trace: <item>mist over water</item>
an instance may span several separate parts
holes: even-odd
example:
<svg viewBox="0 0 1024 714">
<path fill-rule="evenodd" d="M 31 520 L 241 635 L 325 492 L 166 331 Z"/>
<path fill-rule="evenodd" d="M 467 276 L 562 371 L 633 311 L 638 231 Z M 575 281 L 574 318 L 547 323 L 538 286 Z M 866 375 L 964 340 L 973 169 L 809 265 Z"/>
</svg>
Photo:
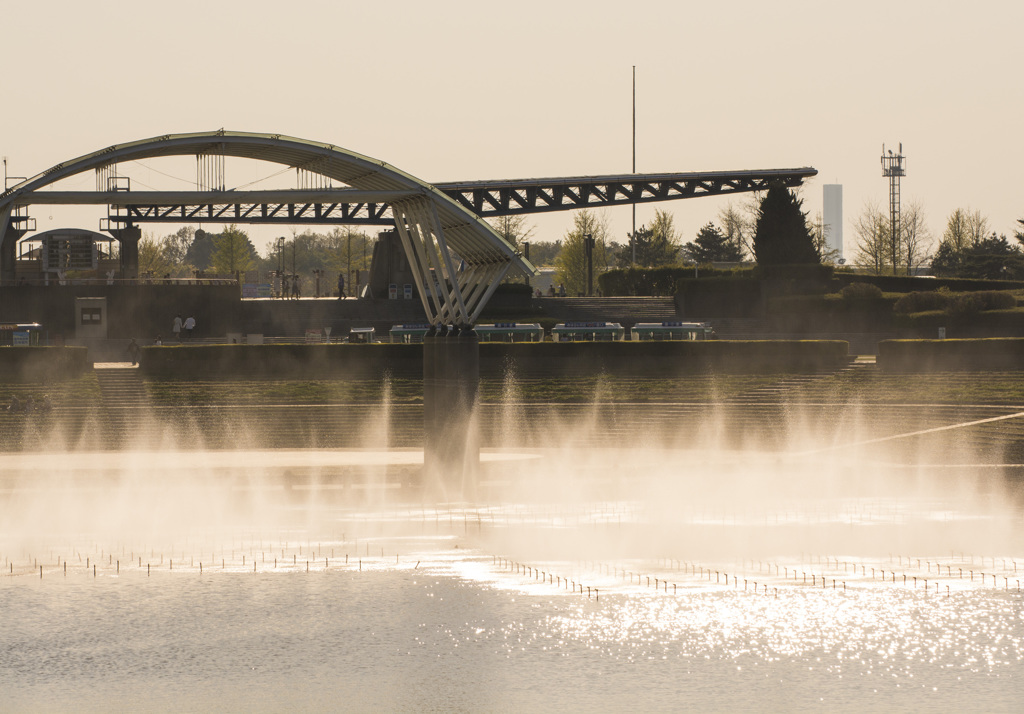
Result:
<svg viewBox="0 0 1024 714">
<path fill-rule="evenodd" d="M 1005 466 L 1003 454 L 965 429 L 921 435 L 933 422 L 902 420 L 864 405 L 636 404 L 610 401 L 602 381 L 589 401 L 569 406 L 525 401 L 521 384 L 509 375 L 497 403 L 481 406 L 477 416 L 485 447 L 473 498 L 444 474 L 422 474 L 422 450 L 396 447 L 391 390 L 361 417 L 354 449 L 263 448 L 267 437 L 245 422 L 222 426 L 239 449 L 205 448 L 202 429 L 187 419 L 173 426 L 156 417 L 119 451 L 89 451 L 88 427 L 78 443 L 41 433 L 38 451 L 4 455 L 0 467 L 0 607 L 11 624 L 0 632 L 0 684 L 12 711 L 137 709 L 312 710 L 497 710 L 738 709 L 834 710 L 955 709 L 1013 710 L 1024 687 L 1024 606 L 1017 579 L 1024 575 L 1019 470 Z"/>
</svg>

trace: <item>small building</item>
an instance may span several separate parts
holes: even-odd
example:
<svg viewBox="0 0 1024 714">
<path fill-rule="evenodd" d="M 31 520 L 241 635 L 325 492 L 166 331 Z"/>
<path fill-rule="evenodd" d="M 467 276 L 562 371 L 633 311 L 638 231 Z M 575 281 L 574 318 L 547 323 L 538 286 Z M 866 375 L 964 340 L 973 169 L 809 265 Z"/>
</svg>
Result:
<svg viewBox="0 0 1024 714">
<path fill-rule="evenodd" d="M 631 329 L 631 341 L 694 341 L 711 339 L 713 331 L 712 327 L 707 323 L 689 322 L 664 322 L 660 323 L 638 323 Z"/>
<path fill-rule="evenodd" d="M 623 340 L 625 331 L 621 324 L 617 323 L 597 322 L 568 322 L 557 324 L 552 330 L 552 337 L 555 342 L 580 342 L 619 341 Z"/>
<path fill-rule="evenodd" d="M 539 323 L 520 323 L 510 322 L 506 323 L 485 324 L 477 325 L 474 329 L 479 337 L 479 342 L 542 342 L 544 337 L 544 330 Z"/>
</svg>

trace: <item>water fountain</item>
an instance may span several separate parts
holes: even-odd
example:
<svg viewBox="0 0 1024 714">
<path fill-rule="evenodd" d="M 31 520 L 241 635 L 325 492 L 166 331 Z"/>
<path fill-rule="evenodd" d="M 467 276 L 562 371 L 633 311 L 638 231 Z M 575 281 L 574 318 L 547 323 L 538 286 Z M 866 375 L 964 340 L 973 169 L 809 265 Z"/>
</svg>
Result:
<svg viewBox="0 0 1024 714">
<path fill-rule="evenodd" d="M 995 467 L 972 463 L 986 452 L 957 441 L 957 458 L 931 463 L 946 434 L 881 441 L 863 407 L 842 407 L 826 422 L 817 410 L 789 404 L 775 422 L 721 407 L 692 419 L 657 405 L 606 404 L 600 381 L 593 401 L 569 409 L 525 404 L 522 385 L 510 376 L 503 382 L 503 404 L 485 404 L 471 417 L 485 439 L 470 499 L 460 491 L 462 475 L 430 487 L 387 478 L 388 469 L 442 470 L 458 456 L 392 448 L 388 435 L 389 389 L 356 449 L 181 449 L 177 434 L 119 452 L 90 452 L 80 446 L 3 456 L 0 603 L 8 623 L 0 634 L 0 689 L 13 710 L 35 709 L 40 701 L 78 710 L 198 708 L 279 709 L 477 709 L 696 709 L 874 710 L 975 707 L 994 711 L 1014 707 L 1024 669 L 1024 599 L 1019 590 L 1024 564 L 1019 499 Z"/>
</svg>

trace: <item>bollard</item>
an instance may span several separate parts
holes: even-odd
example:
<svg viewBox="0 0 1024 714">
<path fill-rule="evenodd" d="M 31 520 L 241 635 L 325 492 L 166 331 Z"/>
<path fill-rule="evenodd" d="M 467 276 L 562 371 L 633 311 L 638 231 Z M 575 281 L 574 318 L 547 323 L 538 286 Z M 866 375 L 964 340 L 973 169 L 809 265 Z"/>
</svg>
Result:
<svg viewBox="0 0 1024 714">
<path fill-rule="evenodd" d="M 67 565 L 66 560 L 63 565 L 63 568 L 64 576 L 66 576 L 67 569 Z"/>
<path fill-rule="evenodd" d="M 199 571 L 202 576 L 203 570 L 202 562 L 200 560 L 199 567 Z"/>
</svg>

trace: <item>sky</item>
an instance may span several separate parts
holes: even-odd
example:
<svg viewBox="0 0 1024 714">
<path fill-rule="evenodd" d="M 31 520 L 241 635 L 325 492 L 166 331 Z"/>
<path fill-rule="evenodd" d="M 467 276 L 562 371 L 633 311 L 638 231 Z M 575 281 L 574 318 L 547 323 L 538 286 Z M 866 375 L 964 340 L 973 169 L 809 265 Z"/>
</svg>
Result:
<svg viewBox="0 0 1024 714">
<path fill-rule="evenodd" d="M 382 160 L 428 182 L 629 173 L 632 168 L 633 66 L 636 70 L 636 170 L 642 173 L 814 167 L 820 173 L 800 191 L 810 218 L 821 210 L 823 183 L 843 184 L 845 255 L 854 254 L 854 222 L 868 204 L 888 209 L 888 184 L 879 166 L 882 149 L 902 144 L 907 160 L 901 198 L 921 205 L 933 238 L 939 239 L 949 214 L 958 207 L 982 212 L 993 230 L 1011 236 L 1024 214 L 1022 36 L 1024 3 L 1005 1 L 775 1 L 691 2 L 687 0 L 519 2 L 291 0 L 135 2 L 42 0 L 31 4 L 0 0 L 4 65 L 0 143 L 9 176 L 31 176 L 63 161 L 112 145 L 169 133 L 227 130 L 277 133 L 330 143 Z M 700 198 L 637 207 L 637 224 L 649 223 L 656 207 L 671 212 L 685 242 L 716 217 L 729 199 Z M 121 167 L 139 188 L 182 188 L 196 168 L 179 162 Z M 39 231 L 71 226 L 97 229 L 98 209 L 33 207 Z M 530 217 L 535 240 L 559 240 L 572 224 L 571 212 Z M 264 165 L 228 166 L 228 184 L 239 185 L 277 171 Z M 632 223 L 629 206 L 606 211 L 613 239 L 625 242 Z M 253 226 L 248 229 L 259 247 L 286 230 Z M 148 224 L 143 230 L 162 236 L 176 227 Z M 81 189 L 95 185 L 92 175 L 81 178 Z"/>
</svg>

